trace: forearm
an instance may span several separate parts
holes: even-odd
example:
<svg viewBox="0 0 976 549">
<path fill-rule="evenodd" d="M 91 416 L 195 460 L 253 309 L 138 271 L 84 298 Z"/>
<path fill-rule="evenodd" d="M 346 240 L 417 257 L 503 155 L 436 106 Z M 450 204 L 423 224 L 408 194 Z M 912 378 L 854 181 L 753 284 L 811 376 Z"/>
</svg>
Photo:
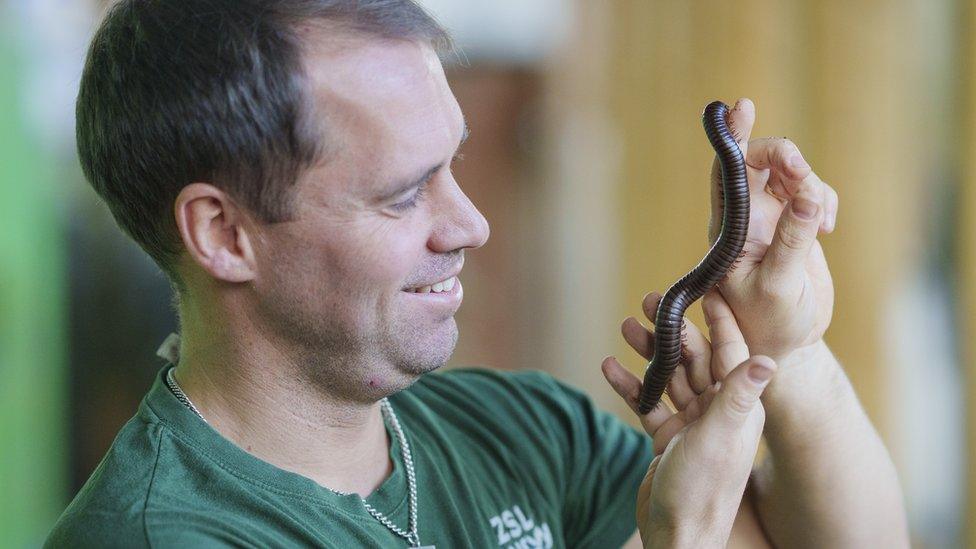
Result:
<svg viewBox="0 0 976 549">
<path fill-rule="evenodd" d="M 762 396 L 767 414 L 765 434 L 770 455 L 755 473 L 756 502 L 762 524 L 776 546 L 787 547 L 908 547 L 907 528 L 902 496 L 894 466 L 886 449 L 860 404 L 844 372 L 826 345 L 821 342 L 798 352 L 782 362 L 778 378 Z"/>
<path fill-rule="evenodd" d="M 728 542 L 727 549 L 765 549 L 773 547 L 762 527 L 756 507 L 755 491 L 754 482 L 750 481 L 746 489 L 732 528 L 732 532 Z"/>
<path fill-rule="evenodd" d="M 642 546 L 646 549 L 719 549 L 727 547 L 730 537 L 731 527 L 699 521 L 691 523 L 678 523 L 661 520 L 654 520 Z"/>
</svg>

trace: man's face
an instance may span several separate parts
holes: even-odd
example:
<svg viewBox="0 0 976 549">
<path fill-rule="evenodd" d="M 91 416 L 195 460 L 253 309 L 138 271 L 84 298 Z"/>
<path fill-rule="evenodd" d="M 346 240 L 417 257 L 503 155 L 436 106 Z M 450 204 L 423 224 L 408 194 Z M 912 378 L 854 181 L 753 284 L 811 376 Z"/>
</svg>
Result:
<svg viewBox="0 0 976 549">
<path fill-rule="evenodd" d="M 451 163 L 467 133 L 461 110 L 447 83 L 442 66 L 432 48 L 415 42 L 365 40 L 340 48 L 311 45 L 304 56 L 318 115 L 329 143 L 328 160 L 308 172 L 298 183 L 295 220 L 264 226 L 257 244 L 259 276 L 254 286 L 259 302 L 257 314 L 266 336 L 292 354 L 305 372 L 345 397 L 371 399 L 406 386 L 420 375 L 446 363 L 459 336 L 454 316 L 461 303 L 462 291 L 458 276 L 463 264 L 463 249 L 483 246 L 489 234 L 488 223 L 463 193 L 451 173 Z"/>
</svg>

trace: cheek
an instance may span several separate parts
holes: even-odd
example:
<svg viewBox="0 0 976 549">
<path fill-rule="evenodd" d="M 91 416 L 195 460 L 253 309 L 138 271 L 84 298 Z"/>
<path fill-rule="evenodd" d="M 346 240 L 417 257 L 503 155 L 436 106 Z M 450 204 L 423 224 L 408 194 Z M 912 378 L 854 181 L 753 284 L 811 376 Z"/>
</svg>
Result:
<svg viewBox="0 0 976 549">
<path fill-rule="evenodd" d="M 264 255 L 261 267 L 263 287 L 260 291 L 269 299 L 275 301 L 286 301 L 300 306 L 304 302 L 304 307 L 321 307 L 342 293 L 337 291 L 345 281 L 342 274 L 346 268 L 342 264 L 344 258 L 336 252 L 342 248 L 329 241 L 311 236 L 322 232 L 309 230 L 304 232 L 292 231 L 275 235 L 276 238 L 267 240 L 263 245 Z"/>
<path fill-rule="evenodd" d="M 421 266 L 425 253 L 429 230 L 423 206 L 403 218 L 394 220 L 384 219 L 348 249 L 354 250 L 353 261 L 357 261 L 362 272 L 371 273 L 371 278 L 377 282 L 386 281 L 396 284 L 398 288 L 411 281 Z"/>
<path fill-rule="evenodd" d="M 406 227 L 393 227 L 386 230 L 372 231 L 362 238 L 350 239 L 339 249 L 332 250 L 335 255 L 340 256 L 336 269 L 340 272 L 339 290 L 345 289 L 360 292 L 374 301 L 387 299 L 386 296 L 397 295 L 402 288 L 413 280 L 413 276 L 417 271 L 424 251 L 424 241 Z"/>
<path fill-rule="evenodd" d="M 395 298 L 404 286 L 416 280 L 426 249 L 426 229 L 421 211 L 416 211 L 411 217 L 398 219 L 365 219 L 358 223 L 324 224 L 267 244 L 266 268 L 272 270 L 268 278 L 289 288 L 278 288 L 291 293 L 305 291 L 322 306 L 338 307 L 345 310 L 368 308 Z"/>
<path fill-rule="evenodd" d="M 363 279 L 368 285 L 367 291 L 371 291 L 374 295 L 395 298 L 400 294 L 403 288 L 415 280 L 414 274 L 417 270 L 419 253 L 415 250 L 410 250 L 394 247 L 387 247 L 370 262 L 362 266 L 361 272 L 368 273 Z"/>
</svg>

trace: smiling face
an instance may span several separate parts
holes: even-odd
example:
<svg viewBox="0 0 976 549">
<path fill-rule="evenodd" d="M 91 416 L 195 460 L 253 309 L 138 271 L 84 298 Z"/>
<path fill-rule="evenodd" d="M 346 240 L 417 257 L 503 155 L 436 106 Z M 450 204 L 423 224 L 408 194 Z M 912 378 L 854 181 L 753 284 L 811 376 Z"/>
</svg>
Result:
<svg viewBox="0 0 976 549">
<path fill-rule="evenodd" d="M 460 189 L 450 166 L 467 133 L 461 110 L 448 85 L 438 57 L 430 47 L 416 42 L 363 39 L 338 48 L 323 40 L 311 40 L 304 55 L 318 120 L 330 140 L 326 161 L 308 171 L 298 182 L 294 220 L 262 226 L 255 243 L 258 271 L 253 287 L 257 301 L 254 320 L 265 336 L 303 366 L 302 371 L 347 398 L 374 399 L 409 385 L 420 375 L 443 365 L 452 353 L 459 333 L 453 316 L 461 303 L 462 289 L 459 276 L 464 260 L 463 249 L 483 246 L 489 234 L 487 222 Z"/>
</svg>

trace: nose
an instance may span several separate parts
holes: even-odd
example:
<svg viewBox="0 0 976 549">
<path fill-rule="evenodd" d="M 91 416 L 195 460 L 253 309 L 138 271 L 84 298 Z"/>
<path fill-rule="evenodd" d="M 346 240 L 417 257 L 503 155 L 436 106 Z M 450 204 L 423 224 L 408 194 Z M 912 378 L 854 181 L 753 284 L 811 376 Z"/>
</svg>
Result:
<svg viewBox="0 0 976 549">
<path fill-rule="evenodd" d="M 440 205 L 438 219 L 430 238 L 428 246 L 434 252 L 445 253 L 465 248 L 478 248 L 485 244 L 490 234 L 489 224 L 485 218 L 465 194 L 452 176 Z"/>
</svg>

